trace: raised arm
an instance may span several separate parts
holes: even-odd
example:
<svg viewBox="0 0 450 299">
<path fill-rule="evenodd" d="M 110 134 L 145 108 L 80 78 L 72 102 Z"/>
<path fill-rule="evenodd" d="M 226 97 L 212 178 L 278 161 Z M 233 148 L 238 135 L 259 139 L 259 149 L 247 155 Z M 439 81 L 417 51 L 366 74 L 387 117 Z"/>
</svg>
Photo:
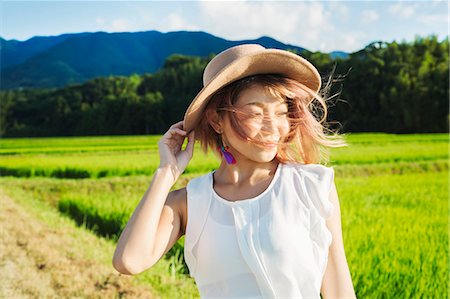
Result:
<svg viewBox="0 0 450 299">
<path fill-rule="evenodd" d="M 193 155 L 194 139 L 194 130 L 189 135 L 185 150 L 181 150 L 186 134 L 181 128 L 183 122 L 178 122 L 170 127 L 158 143 L 160 158 L 160 164 L 154 175 L 150 185 L 129 220 L 118 241 L 112 262 L 115 269 L 121 273 L 130 275 L 140 273 L 154 265 L 159 259 L 163 253 L 170 249 L 179 237 L 180 233 L 180 214 L 177 205 L 184 193 L 180 190 L 169 192 L 175 182 L 183 172 Z"/>
</svg>

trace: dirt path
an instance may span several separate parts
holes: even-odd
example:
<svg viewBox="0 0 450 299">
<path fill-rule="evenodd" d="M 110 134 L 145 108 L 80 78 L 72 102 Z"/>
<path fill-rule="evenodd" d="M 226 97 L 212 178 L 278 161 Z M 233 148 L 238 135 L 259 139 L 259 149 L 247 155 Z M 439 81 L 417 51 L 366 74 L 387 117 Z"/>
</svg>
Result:
<svg viewBox="0 0 450 299">
<path fill-rule="evenodd" d="M 139 286 L 134 285 L 130 276 L 120 275 L 113 269 L 95 260 L 82 257 L 75 248 L 81 246 L 75 243 L 81 241 L 74 237 L 74 229 L 67 225 L 54 228 L 32 216 L 30 212 L 10 198 L 0 189 L 0 298 L 154 298 L 149 287 Z M 93 246 L 97 246 L 93 235 L 91 240 L 87 241 Z"/>
</svg>

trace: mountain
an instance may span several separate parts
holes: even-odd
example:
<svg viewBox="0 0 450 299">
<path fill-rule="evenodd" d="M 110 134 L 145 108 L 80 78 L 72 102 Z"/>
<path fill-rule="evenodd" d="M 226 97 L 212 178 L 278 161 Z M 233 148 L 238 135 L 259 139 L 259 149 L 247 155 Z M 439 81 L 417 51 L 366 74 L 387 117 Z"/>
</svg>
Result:
<svg viewBox="0 0 450 299">
<path fill-rule="evenodd" d="M 350 55 L 349 54 L 345 52 L 339 51 L 332 51 L 334 52 L 330 52 L 329 54 L 332 59 L 339 58 L 345 59 L 346 58 Z"/>
<path fill-rule="evenodd" d="M 59 36 L 51 37 L 44 37 L 38 36 L 30 38 L 26 41 L 22 42 L 15 40 L 5 40 L 2 38 L 0 38 L 1 51 L 0 54 L 1 62 L 0 66 L 2 70 L 11 66 L 16 65 L 25 61 L 33 56 L 50 48 L 72 36 L 71 34 L 64 34 Z"/>
<path fill-rule="evenodd" d="M 193 32 L 183 31 L 163 33 L 156 31 L 146 31 L 142 32 L 107 33 L 103 32 L 68 34 L 45 37 L 34 37 L 26 41 L 8 40 L 0 38 L 1 60 L 1 89 L 27 88 L 31 87 L 41 88 L 60 87 L 74 83 L 80 83 L 99 76 L 122 75 L 127 76 L 133 74 L 153 73 L 161 67 L 167 57 L 173 54 L 179 54 L 205 57 L 219 52 L 231 46 L 246 43 L 259 43 L 265 47 L 296 50 L 300 53 L 305 49 L 297 46 L 284 44 L 276 40 L 266 36 L 253 40 L 229 41 L 204 32 Z"/>
</svg>

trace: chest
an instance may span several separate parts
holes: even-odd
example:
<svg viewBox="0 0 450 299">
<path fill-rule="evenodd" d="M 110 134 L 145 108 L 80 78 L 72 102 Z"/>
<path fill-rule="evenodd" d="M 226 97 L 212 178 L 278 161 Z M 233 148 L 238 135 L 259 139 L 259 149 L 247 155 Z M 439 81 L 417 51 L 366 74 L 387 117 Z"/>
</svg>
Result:
<svg viewBox="0 0 450 299">
<path fill-rule="evenodd" d="M 254 198 L 262 194 L 269 186 L 271 182 L 272 178 L 268 177 L 267 179 L 262 180 L 255 184 L 246 184 L 241 186 L 231 185 L 226 185 L 214 183 L 213 192 L 222 198 L 227 200 L 231 202 L 235 202 L 248 199 L 250 198 Z"/>
<path fill-rule="evenodd" d="M 307 276 L 315 276 L 316 270 L 313 248 L 309 231 L 310 222 L 308 210 L 296 204 L 288 204 L 282 201 L 291 199 L 276 197 L 251 203 L 251 205 L 225 206 L 229 209 L 231 217 L 225 218 L 227 222 L 231 221 L 232 225 L 223 225 L 220 215 L 214 212 L 218 210 L 217 203 L 213 202 L 194 252 L 198 258 L 200 269 L 208 269 L 198 273 L 206 273 L 201 279 L 207 280 L 212 279 L 217 280 L 221 277 L 210 277 L 211 273 L 218 273 L 227 276 L 231 274 L 251 271 L 259 273 L 270 267 L 273 274 L 278 271 L 280 275 L 286 274 L 286 269 L 291 269 L 294 264 L 299 268 L 291 271 L 300 271 Z M 276 198 L 280 202 L 273 202 Z M 252 265 L 251 270 L 247 266 Z"/>
<path fill-rule="evenodd" d="M 284 190 L 279 190 L 279 193 L 272 192 L 263 197 L 255 200 L 238 202 L 235 204 L 230 204 L 221 198 L 213 198 L 207 214 L 207 220 L 201 238 L 212 246 L 222 246 L 218 239 L 222 240 L 227 237 L 231 243 L 236 243 L 236 236 L 241 236 L 249 245 L 252 241 L 261 251 L 266 253 L 268 257 L 280 255 L 281 258 L 291 251 L 297 254 L 309 249 L 307 244 L 310 237 L 310 212 L 308 208 L 300 203 L 296 197 Z M 216 248 L 215 252 L 220 252 L 220 248 Z"/>
</svg>

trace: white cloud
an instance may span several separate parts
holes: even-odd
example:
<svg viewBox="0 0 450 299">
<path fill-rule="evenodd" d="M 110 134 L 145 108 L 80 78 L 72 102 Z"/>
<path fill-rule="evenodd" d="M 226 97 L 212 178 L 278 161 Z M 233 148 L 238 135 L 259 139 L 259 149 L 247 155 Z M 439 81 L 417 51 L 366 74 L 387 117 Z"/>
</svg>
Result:
<svg viewBox="0 0 450 299">
<path fill-rule="evenodd" d="M 199 3 L 201 17 L 208 32 L 227 38 L 235 40 L 257 38 L 264 35 L 273 37 L 285 43 L 289 43 L 301 46 L 309 45 L 307 46 L 317 45 L 320 43 L 324 33 L 328 33 L 333 32 L 334 28 L 330 21 L 332 12 L 325 10 L 323 3 L 315 2 L 247 2 L 243 1 L 237 2 L 209 2 L 203 1 Z"/>
<path fill-rule="evenodd" d="M 241 1 L 232 3 L 223 1 L 219 2 L 200 2 L 200 17 L 203 21 L 203 28 L 208 32 L 226 38 L 234 40 L 257 38 L 266 35 L 285 43 L 307 48 L 308 50 L 325 52 L 338 51 L 352 52 L 361 48 L 363 41 L 367 39 L 366 33 L 357 31 L 342 31 L 335 28 L 333 21 L 339 22 L 350 17 L 350 13 L 347 5 L 338 2 L 332 3 L 298 1 L 294 2 L 274 2 L 270 1 L 250 2 Z M 368 11 L 366 17 L 373 21 L 377 20 L 378 14 Z"/>
<path fill-rule="evenodd" d="M 441 0 L 435 0 L 431 1 L 427 1 L 427 4 L 431 6 L 433 8 L 439 7 L 443 7 L 444 9 L 446 8 L 448 4 L 447 1 Z"/>
<path fill-rule="evenodd" d="M 98 17 L 99 18 L 96 18 L 95 22 L 97 22 L 95 23 L 99 25 L 102 26 L 106 23 L 105 22 L 104 18 L 102 18 Z"/>
<path fill-rule="evenodd" d="M 411 4 L 409 3 L 399 2 L 397 3 L 389 6 L 388 8 L 388 12 L 396 17 L 406 18 L 410 18 L 414 16 L 419 3 Z"/>
<path fill-rule="evenodd" d="M 95 23 L 96 23 L 100 30 L 108 32 L 116 32 L 133 31 L 139 29 L 138 27 L 127 19 L 121 18 L 111 20 L 107 20 L 101 17 L 99 17 L 95 19 Z"/>
<path fill-rule="evenodd" d="M 363 10 L 361 14 L 361 19 L 362 23 L 367 24 L 373 23 L 379 19 L 379 16 L 377 12 L 373 10 Z"/>
<path fill-rule="evenodd" d="M 341 34 L 337 40 L 341 39 L 340 40 L 340 44 L 336 45 L 336 49 L 340 49 L 347 52 L 353 52 L 357 49 L 364 47 L 364 45 L 363 40 L 368 36 L 363 32 L 356 31 L 354 32 L 350 32 Z"/>
<path fill-rule="evenodd" d="M 168 31 L 185 30 L 189 30 L 193 31 L 198 30 L 200 29 L 196 26 L 188 23 L 180 14 L 176 13 L 170 13 L 164 21 L 164 28 L 167 28 Z"/>
<path fill-rule="evenodd" d="M 448 16 L 449 15 L 443 14 L 438 14 L 436 15 L 421 15 L 417 16 L 417 20 L 422 23 L 428 25 L 435 25 L 438 23 L 446 23 L 449 21 Z"/>
<path fill-rule="evenodd" d="M 127 19 L 114 19 L 111 23 L 109 27 L 109 30 L 113 32 L 118 32 L 127 31 L 132 29 L 132 27 L 130 23 Z"/>
<path fill-rule="evenodd" d="M 347 5 L 341 2 L 333 1 L 332 1 L 328 3 L 328 5 L 330 9 L 330 13 L 337 16 L 334 18 L 338 19 L 343 22 L 347 22 L 349 19 L 349 9 Z"/>
</svg>

